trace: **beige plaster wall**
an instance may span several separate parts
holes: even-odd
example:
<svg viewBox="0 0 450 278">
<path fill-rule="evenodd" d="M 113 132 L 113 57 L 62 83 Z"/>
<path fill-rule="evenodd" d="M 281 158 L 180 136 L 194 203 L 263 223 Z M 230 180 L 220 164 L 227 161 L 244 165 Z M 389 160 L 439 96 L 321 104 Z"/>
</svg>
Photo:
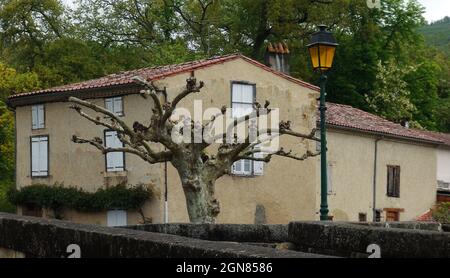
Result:
<svg viewBox="0 0 450 278">
<path fill-rule="evenodd" d="M 400 221 L 408 221 L 413 220 L 428 210 L 434 205 L 436 197 L 436 149 L 431 146 L 415 144 L 411 142 L 383 140 L 378 143 L 378 149 L 376 203 L 376 208 L 383 210 L 387 208 L 405 209 L 400 215 Z M 331 173 L 332 192 L 329 196 L 329 202 L 330 212 L 336 221 L 358 221 L 358 213 L 366 213 L 369 221 L 373 220 L 373 184 L 375 141 L 374 137 L 331 129 L 328 134 L 329 138 L 329 161 Z M 387 165 L 401 166 L 400 189 L 400 198 L 393 198 L 387 197 Z M 317 197 L 319 201 L 320 186 L 318 186 Z"/>
<path fill-rule="evenodd" d="M 73 144 L 70 140 L 73 134 L 84 138 L 103 137 L 103 129 L 92 124 L 70 109 L 68 103 L 46 103 L 46 129 L 35 131 L 31 131 L 31 110 L 29 106 L 16 108 L 18 145 L 17 160 L 17 183 L 18 187 L 41 183 L 46 184 L 63 183 L 67 185 L 81 186 L 87 190 L 93 191 L 103 186 L 113 185 L 125 180 L 129 185 L 142 183 L 156 187 L 157 197 L 145 206 L 144 213 L 156 223 L 162 223 L 164 206 L 163 197 L 164 186 L 163 164 L 150 165 L 131 155 L 126 155 L 126 173 L 106 173 L 104 156 L 91 146 Z M 217 183 L 217 195 L 222 207 L 218 221 L 222 223 L 254 223 L 256 205 L 264 205 L 268 223 L 285 223 L 295 220 L 310 220 L 315 218 L 316 179 L 317 165 L 315 159 L 302 162 L 276 157 L 271 164 L 266 166 L 264 176 L 251 178 L 228 176 L 221 178 Z M 317 92 L 311 90 L 272 74 L 243 60 L 239 59 L 196 71 L 195 76 L 206 83 L 202 92 L 188 98 L 181 103 L 180 107 L 192 109 L 193 100 L 202 100 L 204 108 L 230 106 L 231 102 L 231 81 L 243 81 L 255 83 L 257 88 L 257 100 L 263 104 L 266 99 L 270 100 L 273 108 L 280 108 L 280 119 L 293 121 L 293 130 L 309 133 L 315 125 L 315 116 Z M 41 179 L 30 178 L 30 135 L 49 135 L 50 153 L 50 177 Z M 169 206 L 169 222 L 188 222 L 184 197 L 178 176 L 174 168 L 170 166 L 168 170 Z M 126 95 L 124 99 L 124 111 L 126 121 L 131 124 L 136 120 L 148 124 L 151 112 L 151 100 L 146 101 L 136 95 Z M 161 80 L 156 84 L 167 87 L 170 100 L 181 91 L 189 74 L 181 74 Z M 106 221 L 106 213 L 82 214 L 74 212 L 65 212 L 66 218 L 72 221 L 105 225 Z M 282 144 L 301 153 L 307 148 L 314 149 L 316 144 L 311 143 L 299 144 L 297 139 L 287 138 L 282 140 Z M 128 224 L 137 224 L 141 217 L 136 213 L 129 213 Z M 95 99 L 95 103 L 103 105 L 103 99 Z"/>
</svg>

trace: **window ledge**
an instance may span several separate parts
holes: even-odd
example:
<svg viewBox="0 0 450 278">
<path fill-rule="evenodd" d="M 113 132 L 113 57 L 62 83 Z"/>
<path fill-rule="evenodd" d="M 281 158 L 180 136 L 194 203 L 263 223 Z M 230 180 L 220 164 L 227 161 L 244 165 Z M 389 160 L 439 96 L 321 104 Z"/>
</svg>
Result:
<svg viewBox="0 0 450 278">
<path fill-rule="evenodd" d="M 104 176 L 105 178 L 114 177 L 126 177 L 128 175 L 128 171 L 124 170 L 126 171 L 109 172 L 104 172 Z"/>
</svg>

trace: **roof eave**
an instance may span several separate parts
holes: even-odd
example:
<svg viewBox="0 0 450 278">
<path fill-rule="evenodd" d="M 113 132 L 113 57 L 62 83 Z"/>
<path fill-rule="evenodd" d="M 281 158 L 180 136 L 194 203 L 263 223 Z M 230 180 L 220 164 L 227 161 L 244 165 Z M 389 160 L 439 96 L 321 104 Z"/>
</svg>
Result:
<svg viewBox="0 0 450 278">
<path fill-rule="evenodd" d="M 370 135 L 381 136 L 379 137 L 394 139 L 406 141 L 410 141 L 437 146 L 439 146 L 444 145 L 442 141 L 429 140 L 415 137 L 411 137 L 396 135 L 388 133 L 373 131 L 365 130 L 357 128 L 346 126 L 339 125 L 331 123 L 327 123 L 327 126 L 330 128 L 342 130 L 347 131 L 356 132 L 365 134 Z"/>
</svg>

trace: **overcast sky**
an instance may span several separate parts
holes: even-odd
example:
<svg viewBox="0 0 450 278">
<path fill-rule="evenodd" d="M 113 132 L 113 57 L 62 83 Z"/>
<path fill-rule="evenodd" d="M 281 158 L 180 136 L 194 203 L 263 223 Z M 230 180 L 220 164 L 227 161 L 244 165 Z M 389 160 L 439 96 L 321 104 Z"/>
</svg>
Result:
<svg viewBox="0 0 450 278">
<path fill-rule="evenodd" d="M 427 21 L 432 22 L 430 21 L 435 21 L 443 18 L 446 16 L 450 16 L 450 0 L 417 0 L 426 8 L 426 12 L 424 15 Z M 74 0 L 64 0 L 62 1 L 69 5 L 73 7 L 73 4 Z"/>
<path fill-rule="evenodd" d="M 438 20 L 444 18 L 446 16 L 450 16 L 450 0 L 419 0 L 420 3 L 426 8 L 426 12 L 424 16 L 429 22 Z"/>
</svg>

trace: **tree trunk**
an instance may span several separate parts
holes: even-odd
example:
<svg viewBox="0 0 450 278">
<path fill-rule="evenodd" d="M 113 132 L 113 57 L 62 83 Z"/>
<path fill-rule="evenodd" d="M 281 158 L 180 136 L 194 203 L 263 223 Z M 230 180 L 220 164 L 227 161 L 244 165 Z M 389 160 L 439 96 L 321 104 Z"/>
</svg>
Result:
<svg viewBox="0 0 450 278">
<path fill-rule="evenodd" d="M 186 200 L 187 208 L 189 216 L 191 223 L 215 223 L 217 217 L 220 212 L 220 208 L 219 203 L 214 196 L 214 181 L 209 181 L 205 182 L 200 178 L 191 179 L 182 181 L 182 184 Z"/>
<path fill-rule="evenodd" d="M 184 158 L 177 158 L 171 161 L 172 163 L 177 170 L 180 177 L 186 200 L 187 208 L 191 223 L 215 223 L 217 217 L 220 212 L 220 208 L 219 203 L 215 197 L 215 183 L 217 176 L 214 168 L 210 168 L 206 167 L 199 157 L 197 159 L 194 154 L 192 160 L 187 160 Z M 193 155 L 189 152 L 185 152 L 184 156 Z"/>
</svg>

